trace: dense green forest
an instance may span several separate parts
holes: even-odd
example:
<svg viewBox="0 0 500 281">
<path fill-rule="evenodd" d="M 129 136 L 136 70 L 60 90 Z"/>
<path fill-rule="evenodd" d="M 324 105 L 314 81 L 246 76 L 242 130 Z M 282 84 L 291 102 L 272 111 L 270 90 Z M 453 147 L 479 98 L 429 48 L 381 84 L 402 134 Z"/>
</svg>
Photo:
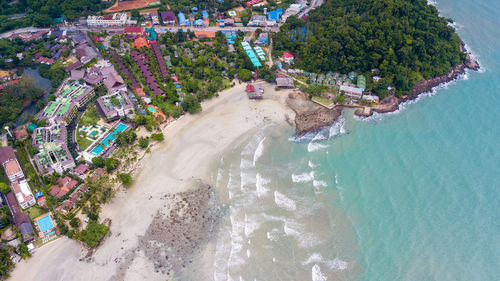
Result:
<svg viewBox="0 0 500 281">
<path fill-rule="evenodd" d="M 321 7 L 312 11 L 306 21 L 292 17 L 281 27 L 281 31 L 273 37 L 273 47 L 278 51 L 292 51 L 298 58 L 298 65 L 305 70 L 316 72 L 337 71 L 344 73 L 351 71 L 368 74 L 373 69 L 378 69 L 383 80 L 374 87 L 374 91 L 384 97 L 388 85 L 394 85 L 398 94 L 408 93 L 417 81 L 446 73 L 466 57 L 460 50 L 461 40 L 449 24 L 451 20 L 440 17 L 436 8 L 427 4 L 426 0 L 328 0 Z"/>
<path fill-rule="evenodd" d="M 0 125 L 3 127 L 6 123 L 14 120 L 22 111 L 26 101 L 35 101 L 39 99 L 43 96 L 43 91 L 39 88 L 36 85 L 31 79 L 27 78 L 23 78 L 17 83 L 4 86 L 2 95 L 0 95 Z"/>
<path fill-rule="evenodd" d="M 94 14 L 111 5 L 114 1 L 103 2 L 100 0 L 74 0 L 70 1 L 60 0 L 46 0 L 42 1 L 36 0 L 21 0 L 17 1 L 7 0 L 0 0 L 0 32 L 26 26 L 46 27 L 54 24 L 54 19 L 59 18 L 64 14 L 65 18 L 69 20 L 74 20 L 90 14 Z M 26 17 L 11 17 L 18 14 L 26 14 Z"/>
</svg>

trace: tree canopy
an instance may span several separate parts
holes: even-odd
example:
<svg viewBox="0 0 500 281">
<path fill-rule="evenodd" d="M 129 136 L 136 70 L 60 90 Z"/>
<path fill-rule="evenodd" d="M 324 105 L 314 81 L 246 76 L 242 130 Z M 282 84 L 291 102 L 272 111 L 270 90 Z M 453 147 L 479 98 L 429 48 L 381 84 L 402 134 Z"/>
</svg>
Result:
<svg viewBox="0 0 500 281">
<path fill-rule="evenodd" d="M 307 22 L 291 16 L 273 39 L 274 49 L 278 51 L 290 51 L 296 54 L 299 66 L 305 70 L 315 72 L 339 71 L 345 73 L 352 71 L 367 73 L 374 69 L 378 69 L 387 82 L 394 85 L 398 93 L 406 93 L 421 79 L 445 74 L 466 57 L 460 48 L 461 40 L 449 24 L 451 20 L 440 17 L 436 8 L 430 5 L 424 0 L 328 0 L 319 8 L 310 12 Z"/>
</svg>

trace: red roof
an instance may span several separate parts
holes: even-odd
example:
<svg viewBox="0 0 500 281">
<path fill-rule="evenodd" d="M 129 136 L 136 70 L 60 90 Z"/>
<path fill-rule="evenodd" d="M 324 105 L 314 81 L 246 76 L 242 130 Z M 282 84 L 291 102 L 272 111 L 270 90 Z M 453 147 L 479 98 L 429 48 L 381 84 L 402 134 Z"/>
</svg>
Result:
<svg viewBox="0 0 500 281">
<path fill-rule="evenodd" d="M 142 33 L 143 31 L 142 27 L 125 27 L 123 31 L 125 33 Z"/>
<path fill-rule="evenodd" d="M 286 52 L 284 53 L 283 53 L 282 57 L 285 58 L 294 58 L 293 54 L 290 52 Z"/>
<path fill-rule="evenodd" d="M 113 19 L 113 15 L 109 14 L 108 15 L 104 15 L 103 18 L 105 20 L 109 20 Z"/>
</svg>

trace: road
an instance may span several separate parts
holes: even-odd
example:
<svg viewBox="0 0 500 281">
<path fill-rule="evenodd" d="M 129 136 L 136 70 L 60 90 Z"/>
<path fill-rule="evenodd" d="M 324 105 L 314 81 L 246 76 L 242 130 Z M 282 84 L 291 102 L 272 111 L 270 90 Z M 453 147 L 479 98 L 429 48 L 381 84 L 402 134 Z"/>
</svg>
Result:
<svg viewBox="0 0 500 281">
<path fill-rule="evenodd" d="M 176 33 L 179 30 L 186 30 L 188 29 L 192 31 L 221 31 L 228 30 L 226 31 L 234 30 L 248 32 L 252 32 L 259 28 L 264 31 L 273 32 L 279 32 L 279 26 L 271 27 L 256 27 L 244 26 L 240 27 L 236 26 L 232 27 L 197 27 L 189 26 L 191 27 L 169 26 L 155 26 L 156 33 L 164 33 L 168 31 Z M 62 30 L 73 31 L 94 31 L 98 32 L 103 30 L 110 31 L 120 31 L 125 27 L 99 27 L 77 26 L 79 27 L 73 26 L 66 27 L 61 27 Z"/>
<path fill-rule="evenodd" d="M 318 7 L 323 4 L 324 0 L 311 0 L 310 6 L 309 4 L 303 11 L 298 14 L 297 15 L 298 18 L 302 18 L 304 16 L 308 14 L 308 12 Z"/>
</svg>

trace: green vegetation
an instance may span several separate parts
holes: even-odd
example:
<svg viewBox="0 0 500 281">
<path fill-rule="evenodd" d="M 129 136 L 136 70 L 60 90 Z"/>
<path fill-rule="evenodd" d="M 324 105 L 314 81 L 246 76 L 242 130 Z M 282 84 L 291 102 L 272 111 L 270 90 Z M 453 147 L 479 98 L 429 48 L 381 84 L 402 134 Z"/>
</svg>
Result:
<svg viewBox="0 0 500 281">
<path fill-rule="evenodd" d="M 1 32 L 26 26 L 45 27 L 49 26 L 55 23 L 54 19 L 59 18 L 64 14 L 66 20 L 75 20 L 82 16 L 94 14 L 110 6 L 114 2 L 112 1 L 104 2 L 100 0 L 77 0 L 71 1 L 59 0 L 37 1 L 18 1 L 2 0 L 0 3 L 0 32 Z M 11 15 L 18 14 L 21 13 L 27 13 L 26 17 L 15 19 L 9 19 Z"/>
<path fill-rule="evenodd" d="M 79 218 L 75 217 L 71 219 L 69 224 L 74 228 L 78 228 L 80 226 L 81 222 Z"/>
<path fill-rule="evenodd" d="M 249 81 L 252 77 L 252 72 L 250 70 L 246 69 L 238 69 L 237 73 L 238 77 L 239 78 L 244 81 Z"/>
<path fill-rule="evenodd" d="M 120 161 L 114 158 L 110 157 L 108 157 L 104 162 L 104 164 L 106 168 L 107 172 L 110 172 L 114 170 L 119 167 Z"/>
<path fill-rule="evenodd" d="M 92 159 L 92 163 L 96 166 L 102 168 L 104 167 L 105 163 L 104 164 L 104 160 L 101 156 L 97 156 L 93 158 Z"/>
<path fill-rule="evenodd" d="M 137 135 L 135 132 L 135 131 L 130 130 L 128 131 L 118 133 L 116 140 L 117 145 L 132 144 L 136 141 Z"/>
<path fill-rule="evenodd" d="M 98 246 L 100 242 L 108 232 L 108 228 L 104 225 L 92 222 L 90 222 L 87 226 L 87 228 L 81 232 L 82 243 L 83 242 L 92 247 L 94 247 Z"/>
<path fill-rule="evenodd" d="M 9 186 L 4 182 L 0 182 L 0 191 L 5 194 L 9 193 L 11 190 Z"/>
<path fill-rule="evenodd" d="M 327 107 L 331 106 L 334 102 L 334 100 L 333 99 L 329 99 L 324 97 L 317 96 L 313 96 L 312 99 L 312 100 L 317 102 Z"/>
<path fill-rule="evenodd" d="M 95 105 L 91 104 L 93 105 L 89 105 L 87 109 L 80 119 L 79 124 L 81 126 L 89 126 L 95 124 L 100 120 L 100 116 L 97 110 Z"/>
<path fill-rule="evenodd" d="M 50 80 L 51 82 L 52 87 L 55 88 L 59 86 L 64 79 L 65 78 L 70 75 L 69 74 L 69 73 L 65 71 L 65 69 L 64 65 L 57 63 L 56 63 L 52 65 L 41 64 L 39 67 L 39 72 L 41 76 Z"/>
<path fill-rule="evenodd" d="M 14 266 L 14 264 L 10 257 L 10 255 L 7 249 L 1 248 L 0 249 L 0 279 L 5 280 L 9 277 L 9 273 L 10 271 Z"/>
<path fill-rule="evenodd" d="M 113 36 L 110 40 L 110 45 L 114 48 L 119 48 L 120 46 L 120 37 L 115 35 L 116 36 Z"/>
<path fill-rule="evenodd" d="M 160 142 L 164 140 L 164 136 L 163 133 L 153 133 L 151 136 L 152 139 L 158 142 Z"/>
<path fill-rule="evenodd" d="M 132 182 L 132 178 L 130 174 L 128 173 L 120 173 L 119 175 L 119 179 L 120 179 L 123 185 L 127 187 L 130 186 Z"/>
<path fill-rule="evenodd" d="M 146 149 L 149 145 L 149 138 L 147 137 L 143 137 L 139 139 L 139 145 L 142 149 Z"/>
<path fill-rule="evenodd" d="M 298 66 L 307 71 L 317 72 L 338 71 L 345 73 L 352 71 L 370 74 L 372 69 L 378 69 L 383 80 L 380 87 L 373 89 L 381 98 L 388 92 L 378 91 L 389 85 L 395 85 L 397 95 L 408 93 L 418 80 L 445 74 L 466 57 L 460 50 L 461 40 L 448 24 L 451 20 L 440 17 L 436 8 L 430 5 L 424 0 L 387 0 L 383 1 L 361 0 L 327 0 L 325 4 L 309 13 L 307 22 L 294 17 L 290 17 L 273 40 L 274 51 L 290 51 L 297 55 Z"/>
<path fill-rule="evenodd" d="M 32 101 L 40 99 L 43 95 L 43 91 L 39 88 L 36 85 L 31 79 L 27 78 L 23 78 L 17 83 L 4 86 L 3 92 L 0 96 L 0 126 L 4 127 L 7 123 L 13 121 L 22 111 L 26 105 L 25 102 Z"/>
<path fill-rule="evenodd" d="M 46 211 L 42 209 L 42 208 L 37 205 L 33 205 L 35 206 L 30 207 L 27 211 L 30 218 L 30 219 L 34 219 L 38 217 L 44 213 Z"/>
</svg>

